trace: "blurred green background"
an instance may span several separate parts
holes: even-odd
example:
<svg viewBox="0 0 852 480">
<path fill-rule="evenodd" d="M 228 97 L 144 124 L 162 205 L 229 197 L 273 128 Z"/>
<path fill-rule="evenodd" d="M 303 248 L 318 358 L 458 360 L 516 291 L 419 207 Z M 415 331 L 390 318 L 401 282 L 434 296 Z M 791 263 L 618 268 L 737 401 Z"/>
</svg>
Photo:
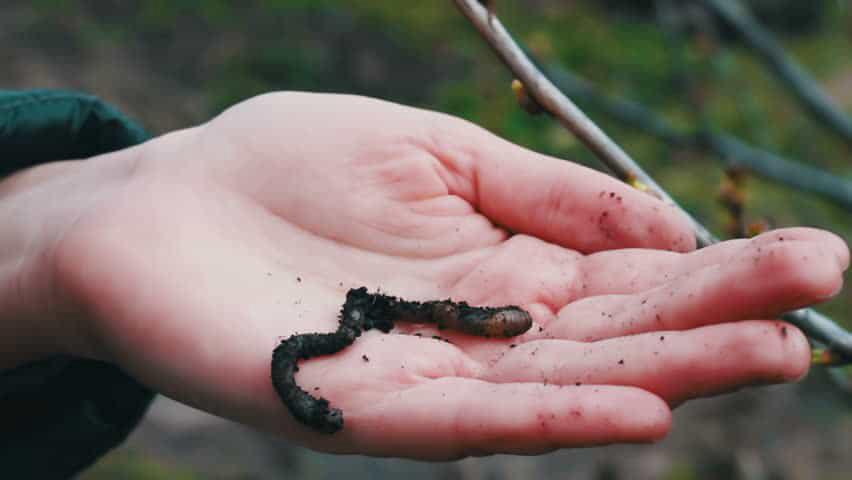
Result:
<svg viewBox="0 0 852 480">
<path fill-rule="evenodd" d="M 367 95 L 459 115 L 523 146 L 595 166 L 594 158 L 556 123 L 543 116 L 533 117 L 519 109 L 509 87 L 512 78 L 449 1 L 226 0 L 4 0 L 0 5 L 0 88 L 52 87 L 85 90 L 116 104 L 156 134 L 203 122 L 233 103 L 262 92 L 293 89 Z M 319 455 L 164 401 L 157 402 L 145 423 L 126 444 L 83 475 L 82 479 L 325 478 L 347 473 L 355 478 L 507 478 L 554 475 L 570 478 L 659 478 L 838 479 L 852 476 L 850 401 L 815 370 L 804 384 L 743 392 L 716 400 L 694 402 L 679 411 L 671 438 L 654 447 L 610 447 L 558 453 L 538 458 L 502 457 L 433 465 L 410 462 Z M 678 36 L 659 25 L 652 1 L 496 0 L 500 17 L 543 63 L 562 64 L 606 92 L 636 100 L 682 127 L 703 124 L 726 130 L 757 145 L 852 180 L 849 146 L 821 128 L 722 26 L 714 25 L 717 35 L 688 33 Z M 759 14 L 793 55 L 812 72 L 839 105 L 852 114 L 852 6 L 841 0 L 810 1 L 752 1 Z M 590 111 L 590 115 L 696 216 L 721 235 L 726 216 L 717 199 L 725 168 L 723 160 L 673 148 Z M 849 239 L 852 234 L 852 216 L 844 208 L 749 175 L 747 182 L 746 218 L 767 221 L 774 226 L 811 225 L 830 229 Z M 850 325 L 850 288 L 821 310 Z"/>
</svg>

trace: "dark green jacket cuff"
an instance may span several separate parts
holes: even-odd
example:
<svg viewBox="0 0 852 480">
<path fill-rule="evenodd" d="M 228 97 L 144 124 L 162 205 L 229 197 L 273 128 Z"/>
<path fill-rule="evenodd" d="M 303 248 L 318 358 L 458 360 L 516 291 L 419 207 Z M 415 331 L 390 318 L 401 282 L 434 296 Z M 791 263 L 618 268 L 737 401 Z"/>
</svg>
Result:
<svg viewBox="0 0 852 480">
<path fill-rule="evenodd" d="M 143 416 L 154 394 L 114 366 L 96 361 L 61 356 L 47 359 L 0 373 L 0 474 L 3 478 L 40 479 L 67 478 L 85 468 L 110 449 L 122 442 Z M 149 139 L 144 130 L 113 108 L 92 96 L 72 92 L 40 90 L 22 92 L 0 91 L 0 176 L 31 166 L 57 160 L 86 158 L 135 145 Z"/>
</svg>

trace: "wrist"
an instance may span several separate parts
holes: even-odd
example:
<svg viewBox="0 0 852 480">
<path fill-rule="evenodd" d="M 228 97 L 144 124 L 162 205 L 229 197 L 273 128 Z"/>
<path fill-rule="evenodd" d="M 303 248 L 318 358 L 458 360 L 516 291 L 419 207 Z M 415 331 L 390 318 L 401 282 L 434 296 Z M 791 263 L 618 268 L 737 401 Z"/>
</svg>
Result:
<svg viewBox="0 0 852 480">
<path fill-rule="evenodd" d="M 127 150 L 90 159 L 55 162 L 32 167 L 0 180 L 0 263 L 0 371 L 56 354 L 89 356 L 85 318 L 64 293 L 57 272 L 57 250 L 70 228 L 100 202 L 117 180 L 129 174 L 132 161 Z"/>
</svg>

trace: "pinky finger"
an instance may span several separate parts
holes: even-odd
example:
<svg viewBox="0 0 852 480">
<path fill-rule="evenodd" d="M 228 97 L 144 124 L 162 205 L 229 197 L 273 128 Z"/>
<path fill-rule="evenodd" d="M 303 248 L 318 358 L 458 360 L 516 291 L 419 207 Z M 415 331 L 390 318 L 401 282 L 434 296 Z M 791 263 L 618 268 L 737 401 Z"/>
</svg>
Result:
<svg viewBox="0 0 852 480">
<path fill-rule="evenodd" d="M 430 460 L 445 460 L 502 453 L 515 454 L 540 454 L 562 448 L 619 443 L 652 442 L 666 435 L 671 425 L 671 412 L 665 402 L 652 393 L 633 387 L 611 386 L 564 386 L 523 383 L 496 384 L 478 380 L 453 377 L 432 380 L 398 393 L 389 394 L 389 398 L 358 412 L 347 413 L 352 443 L 358 446 L 361 454 L 398 456 Z"/>
</svg>

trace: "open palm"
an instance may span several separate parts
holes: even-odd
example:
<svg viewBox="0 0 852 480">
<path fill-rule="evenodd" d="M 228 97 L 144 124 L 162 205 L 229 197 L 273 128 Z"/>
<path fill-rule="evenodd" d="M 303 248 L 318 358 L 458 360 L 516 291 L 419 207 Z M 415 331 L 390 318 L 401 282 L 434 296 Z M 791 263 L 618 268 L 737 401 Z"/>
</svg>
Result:
<svg viewBox="0 0 852 480">
<path fill-rule="evenodd" d="M 767 320 L 787 310 L 827 299 L 838 290 L 849 258 L 844 243 L 828 232 L 790 228 L 685 254 L 695 247 L 686 221 L 671 207 L 599 173 L 524 150 L 463 121 L 443 115 L 358 97 L 288 93 L 261 96 L 236 106 L 205 125 L 161 137 L 135 150 L 130 173 L 75 222 L 57 249 L 59 287 L 86 316 L 87 355 L 117 363 L 152 388 L 196 407 L 265 429 L 284 432 L 310 446 L 327 451 L 439 459 L 500 452 L 539 453 L 562 447 L 658 439 L 670 429 L 670 407 L 687 399 L 719 393 L 750 384 L 795 380 L 808 370 L 808 342 L 794 326 Z M 441 332 L 450 342 L 432 339 L 438 332 L 427 326 L 401 326 L 389 335 L 370 331 L 341 353 L 304 362 L 296 379 L 304 389 L 325 397 L 345 412 L 345 429 L 329 437 L 297 425 L 275 394 L 269 376 L 271 354 L 279 339 L 297 333 L 333 331 L 347 290 L 361 285 L 412 300 L 451 298 L 486 305 L 519 304 L 531 312 L 536 325 L 520 338 L 495 340 Z"/>
</svg>

